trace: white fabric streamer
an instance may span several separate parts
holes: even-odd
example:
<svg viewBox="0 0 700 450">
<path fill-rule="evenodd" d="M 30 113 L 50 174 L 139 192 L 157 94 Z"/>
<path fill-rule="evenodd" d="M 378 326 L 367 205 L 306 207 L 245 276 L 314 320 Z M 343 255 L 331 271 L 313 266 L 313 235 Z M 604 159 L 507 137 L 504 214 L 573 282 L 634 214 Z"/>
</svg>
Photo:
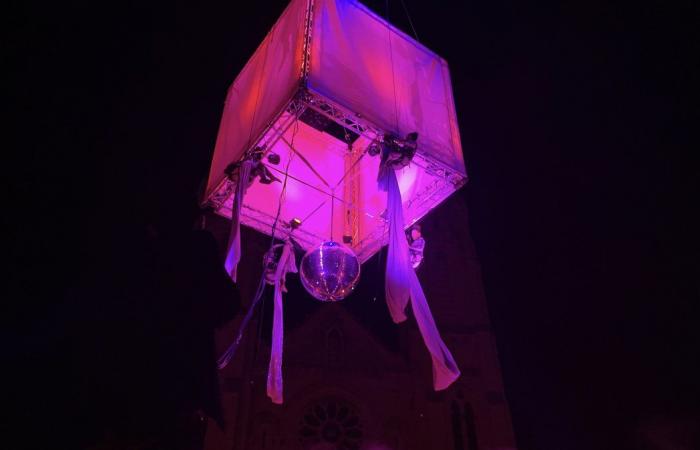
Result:
<svg viewBox="0 0 700 450">
<path fill-rule="evenodd" d="M 395 171 L 383 164 L 380 170 L 379 189 L 387 191 L 387 218 L 389 222 L 389 237 L 385 284 L 386 301 L 392 318 L 395 323 L 406 321 L 405 309 L 411 294 L 411 290 L 409 274 L 413 271 L 410 262 L 409 248 L 404 232 L 404 224 L 401 195 L 396 178 Z"/>
<path fill-rule="evenodd" d="M 275 271 L 274 288 L 274 302 L 272 335 L 270 363 L 269 363 L 267 383 L 267 394 L 273 403 L 278 404 L 283 404 L 283 383 L 282 368 L 283 346 L 283 310 L 282 293 L 287 291 L 285 286 L 286 274 L 290 272 L 297 273 L 297 269 L 292 246 L 289 240 L 284 245 L 283 250 Z"/>
<path fill-rule="evenodd" d="M 411 301 L 412 309 L 425 344 L 431 354 L 434 389 L 437 391 L 445 389 L 460 377 L 460 371 L 449 350 L 444 343 L 440 336 L 439 332 L 435 323 L 422 288 L 415 271 L 411 270 L 409 274 L 411 289 Z"/>
<path fill-rule="evenodd" d="M 244 160 L 239 169 L 239 176 L 232 208 L 231 226 L 228 245 L 225 262 L 225 269 L 234 282 L 236 282 L 237 268 L 241 258 L 240 225 L 240 215 L 245 193 L 250 185 L 250 176 L 254 163 L 250 160 Z"/>
<path fill-rule="evenodd" d="M 394 322 L 398 323 L 406 319 L 405 308 L 410 297 L 413 312 L 425 344 L 431 354 L 434 390 L 442 390 L 447 388 L 460 376 L 460 372 L 450 352 L 442 340 L 430 310 L 419 280 L 410 262 L 409 247 L 404 231 L 404 222 L 401 196 L 395 172 L 387 167 L 380 172 L 379 184 L 380 190 L 387 190 L 387 218 L 389 222 L 389 237 L 385 289 L 387 303 Z"/>
</svg>

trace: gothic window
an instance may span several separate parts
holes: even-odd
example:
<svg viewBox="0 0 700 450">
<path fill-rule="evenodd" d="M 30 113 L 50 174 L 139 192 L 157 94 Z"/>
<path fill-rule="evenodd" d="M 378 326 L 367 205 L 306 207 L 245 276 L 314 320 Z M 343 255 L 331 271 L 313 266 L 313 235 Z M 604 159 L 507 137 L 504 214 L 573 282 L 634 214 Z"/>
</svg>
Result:
<svg viewBox="0 0 700 450">
<path fill-rule="evenodd" d="M 304 448 L 312 448 L 320 444 L 338 450 L 359 450 L 363 437 L 362 424 L 356 410 L 344 401 L 337 399 L 325 399 L 310 406 L 304 413 L 300 421 L 299 440 Z"/>
</svg>

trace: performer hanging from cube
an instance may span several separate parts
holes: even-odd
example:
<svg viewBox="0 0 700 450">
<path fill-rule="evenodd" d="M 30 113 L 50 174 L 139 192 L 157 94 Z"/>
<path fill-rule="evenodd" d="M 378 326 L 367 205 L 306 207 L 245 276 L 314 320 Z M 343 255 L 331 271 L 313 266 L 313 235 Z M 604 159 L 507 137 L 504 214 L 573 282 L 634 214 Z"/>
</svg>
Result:
<svg viewBox="0 0 700 450">
<path fill-rule="evenodd" d="M 423 254 L 426 242 L 422 235 L 421 231 L 421 227 L 419 224 L 415 224 L 410 230 L 407 237 L 408 238 L 409 246 L 410 259 L 412 267 L 415 269 L 420 265 L 423 259 Z"/>
</svg>

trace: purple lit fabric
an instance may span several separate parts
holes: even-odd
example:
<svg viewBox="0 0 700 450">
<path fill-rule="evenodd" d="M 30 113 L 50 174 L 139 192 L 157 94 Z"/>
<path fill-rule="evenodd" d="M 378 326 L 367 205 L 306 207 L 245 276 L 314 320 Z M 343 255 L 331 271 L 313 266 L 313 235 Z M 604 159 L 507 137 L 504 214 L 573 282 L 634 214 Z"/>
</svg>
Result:
<svg viewBox="0 0 700 450">
<path fill-rule="evenodd" d="M 356 0 L 313 0 L 313 29 L 311 33 L 311 61 L 309 79 L 309 88 L 337 101 L 383 129 L 401 136 L 414 131 L 419 133 L 422 150 L 456 170 L 464 171 L 464 164 L 447 63 L 444 59 L 400 31 Z"/>
<path fill-rule="evenodd" d="M 249 160 L 245 160 L 241 165 L 239 171 L 239 180 L 237 184 L 232 210 L 232 219 L 228 245 L 225 262 L 225 267 L 226 271 L 231 277 L 234 282 L 236 282 L 237 270 L 237 266 L 240 261 L 241 257 L 240 226 L 240 219 L 241 209 L 246 191 L 249 185 L 250 174 L 254 163 Z"/>
<path fill-rule="evenodd" d="M 404 223 L 401 194 L 394 170 L 382 170 L 379 182 L 379 188 L 387 191 L 387 218 L 389 222 L 389 236 L 385 291 L 387 303 L 393 320 L 397 323 L 406 320 L 405 309 L 410 298 L 413 312 L 423 339 L 432 359 L 434 390 L 443 390 L 450 386 L 459 376 L 460 372 L 450 352 L 441 338 L 420 283 L 410 261 L 408 244 L 404 232 Z"/>
<path fill-rule="evenodd" d="M 282 293 L 286 292 L 285 283 L 286 274 L 290 272 L 296 273 L 297 269 L 291 244 L 288 240 L 284 246 L 275 274 L 274 293 L 273 327 L 272 332 L 271 357 L 268 370 L 267 387 L 267 394 L 273 403 L 278 404 L 283 404 L 283 382 L 282 369 L 283 347 L 283 310 Z"/>
<path fill-rule="evenodd" d="M 411 287 L 410 272 L 412 272 L 409 256 L 409 250 L 404 231 L 404 222 L 401 195 L 394 169 L 387 167 L 382 167 L 378 181 L 379 189 L 387 192 L 387 218 L 389 225 L 388 251 L 385 282 L 386 301 L 394 323 L 399 323 L 406 320 L 405 309 L 411 295 Z"/>
</svg>

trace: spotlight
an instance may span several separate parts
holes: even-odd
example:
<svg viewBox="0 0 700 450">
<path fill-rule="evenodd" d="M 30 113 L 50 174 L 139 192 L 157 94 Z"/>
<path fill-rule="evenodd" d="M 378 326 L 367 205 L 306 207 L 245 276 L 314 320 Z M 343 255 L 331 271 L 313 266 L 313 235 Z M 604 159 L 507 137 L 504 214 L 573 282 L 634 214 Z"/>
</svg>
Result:
<svg viewBox="0 0 700 450">
<path fill-rule="evenodd" d="M 300 219 L 296 218 L 294 218 L 289 222 L 289 226 L 293 229 L 294 229 L 298 228 L 301 224 L 302 223 Z"/>
<path fill-rule="evenodd" d="M 279 155 L 275 153 L 269 153 L 267 157 L 268 162 L 274 165 L 275 165 L 279 164 L 281 160 L 280 155 Z"/>
<path fill-rule="evenodd" d="M 374 142 L 369 146 L 368 150 L 368 154 L 371 156 L 376 156 L 380 153 L 381 149 L 379 145 L 375 142 Z"/>
</svg>

